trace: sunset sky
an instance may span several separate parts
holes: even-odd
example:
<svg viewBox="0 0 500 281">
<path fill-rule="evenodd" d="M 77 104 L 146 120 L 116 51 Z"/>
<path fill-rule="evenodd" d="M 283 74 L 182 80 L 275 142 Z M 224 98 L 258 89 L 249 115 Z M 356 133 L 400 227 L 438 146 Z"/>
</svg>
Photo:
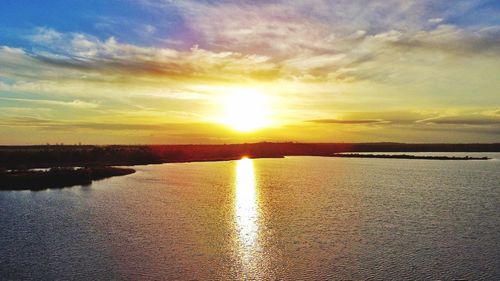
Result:
<svg viewBox="0 0 500 281">
<path fill-rule="evenodd" d="M 57 0 L 45 1 L 1 0 L 0 5 L 0 144 L 27 144 L 62 143 L 109 144 L 228 143 L 267 141 L 337 142 L 500 142 L 500 1 L 431 1 L 427 0 L 323 1 L 249 1 Z"/>
</svg>

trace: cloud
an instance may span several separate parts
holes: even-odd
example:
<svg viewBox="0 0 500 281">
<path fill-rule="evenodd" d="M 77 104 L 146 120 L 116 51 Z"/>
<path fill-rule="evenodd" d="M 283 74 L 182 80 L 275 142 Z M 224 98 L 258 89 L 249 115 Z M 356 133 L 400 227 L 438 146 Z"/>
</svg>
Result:
<svg viewBox="0 0 500 281">
<path fill-rule="evenodd" d="M 34 33 L 26 37 L 34 42 L 42 44 L 53 43 L 63 38 L 63 34 L 51 28 L 43 27 L 37 27 Z"/>
<path fill-rule="evenodd" d="M 440 23 L 445 19 L 441 18 L 432 18 L 427 21 L 430 23 Z"/>
<path fill-rule="evenodd" d="M 500 26 L 491 19 L 495 11 L 483 10 L 482 16 L 470 24 L 470 17 L 485 1 L 463 1 L 459 2 L 422 0 L 328 1 L 324 0 L 222 1 L 160 1 L 136 0 L 141 6 L 157 14 L 177 16 L 168 28 L 155 22 L 128 22 L 130 34 L 121 37 L 118 30 L 123 30 L 124 18 L 100 18 L 95 25 L 101 32 L 91 34 L 80 31 L 66 32 L 43 26 L 19 34 L 22 40 L 30 40 L 19 45 L 0 46 L 0 93 L 4 102 L 51 108 L 50 112 L 39 113 L 45 129 L 62 130 L 109 131 L 128 134 L 135 130 L 151 133 L 201 136 L 222 135 L 208 130 L 227 131 L 208 125 L 220 109 L 220 96 L 227 93 L 227 89 L 253 88 L 263 92 L 272 102 L 273 116 L 288 128 L 300 124 L 300 129 L 267 134 L 275 138 L 302 138 L 304 127 L 320 130 L 325 126 L 337 124 L 339 135 L 315 132 L 316 136 L 332 139 L 342 134 L 367 139 L 377 130 L 399 132 L 412 129 L 423 131 L 433 127 L 472 133 L 470 127 L 494 133 L 497 125 L 491 106 L 499 105 L 497 72 L 500 61 Z M 85 109 L 93 109 L 95 120 L 85 115 Z M 16 114 L 34 116 L 38 115 L 20 110 Z M 74 119 L 69 123 L 50 121 Z M 190 131 L 176 127 L 177 122 Z M 22 123 L 12 119 L 13 125 Z M 380 133 L 380 138 L 391 138 Z M 474 107 L 474 111 L 462 110 Z"/>
<path fill-rule="evenodd" d="M 243 53 L 268 56 L 280 67 L 282 76 L 307 79 L 314 78 L 349 81 L 370 80 L 381 82 L 394 80 L 394 73 L 389 73 L 377 66 L 390 64 L 394 58 L 419 55 L 423 52 L 441 52 L 447 55 L 473 56 L 484 55 L 500 55 L 499 37 L 495 27 L 478 25 L 465 28 L 449 24 L 440 24 L 445 18 L 468 13 L 481 6 L 480 1 L 472 1 L 458 5 L 449 3 L 437 3 L 430 1 L 317 1 L 268 1 L 257 4 L 247 1 L 229 2 L 167 1 L 169 6 L 177 6 L 185 15 L 188 20 L 186 24 L 198 35 L 200 44 L 206 48 L 218 50 L 238 50 Z M 349 73 L 341 72 L 345 68 L 352 69 Z M 409 67 L 418 64 L 416 60 Z"/>
<path fill-rule="evenodd" d="M 14 117 L 9 117 L 0 119 L 0 126 L 14 127 L 19 126 L 26 127 L 24 126 L 35 127 L 52 124 L 55 122 L 48 120 L 46 120 L 34 117 L 28 117 L 24 116 L 20 117 L 16 116 Z"/>
<path fill-rule="evenodd" d="M 93 109 L 99 107 L 98 103 L 82 101 L 80 100 L 74 100 L 69 102 L 65 101 L 46 100 L 34 99 L 9 98 L 4 97 L 0 97 L 0 100 L 9 101 L 38 104 L 40 105 L 61 106 L 82 109 Z"/>
<path fill-rule="evenodd" d="M 143 27 L 139 29 L 139 30 L 144 32 L 148 34 L 152 34 L 156 32 L 157 28 L 149 24 L 146 25 L 142 26 Z"/>
<path fill-rule="evenodd" d="M 500 55 L 500 26 L 486 29 L 470 30 L 466 30 L 453 25 L 441 24 L 434 29 L 427 31 L 420 31 L 411 36 L 404 37 L 394 41 L 395 44 L 413 48 L 423 48 L 436 51 L 440 51 L 452 53 L 477 55 L 480 54 L 491 54 Z"/>
<path fill-rule="evenodd" d="M 361 125 L 378 124 L 389 126 L 393 125 L 404 126 L 417 127 L 421 125 L 453 125 L 476 126 L 500 126 L 500 117 L 498 112 L 492 112 L 488 111 L 484 112 L 471 112 L 469 111 L 459 112 L 453 115 L 441 115 L 437 113 L 405 112 L 395 112 L 387 111 L 385 112 L 362 112 L 346 113 L 340 114 L 343 118 L 329 119 L 318 119 L 308 120 L 305 122 L 309 122 L 321 124 L 347 124 L 352 125 L 357 124 Z"/>
<path fill-rule="evenodd" d="M 267 1 L 256 4 L 252 1 L 242 1 L 234 2 L 226 1 L 210 2 L 188 1 L 168 1 L 168 10 L 173 5 L 183 12 L 187 20 L 186 24 L 196 31 L 203 43 L 219 49 L 235 49 L 277 55 L 281 52 L 295 53 L 305 51 L 326 52 L 352 46 L 347 39 L 359 39 L 365 36 L 377 36 L 397 32 L 409 38 L 421 31 L 430 31 L 447 17 L 466 14 L 483 5 L 480 1 L 470 1 L 461 4 L 423 0 L 398 1 L 394 0 L 372 1 L 328 1 L 324 0 L 298 1 Z M 483 27 L 479 26 L 464 31 L 473 33 Z"/>
<path fill-rule="evenodd" d="M 126 134 L 143 135 L 154 134 L 158 136 L 168 137 L 169 136 L 182 139 L 186 137 L 197 138 L 201 140 L 211 140 L 222 139 L 225 137 L 237 134 L 219 124 L 199 122 L 167 123 L 146 123 L 114 122 L 100 122 L 78 121 L 73 120 L 63 121 L 33 117 L 21 116 L 13 117 L 0 118 L 0 127 L 20 129 L 24 128 L 37 129 L 38 131 L 65 132 L 73 132 L 77 133 L 88 132 L 96 132 L 101 134 L 104 132 L 115 134 Z"/>
<path fill-rule="evenodd" d="M 177 6 L 189 20 L 185 23 L 197 32 L 198 38 L 194 46 L 186 51 L 163 47 L 146 47 L 118 42 L 113 36 L 103 40 L 87 34 L 77 33 L 62 33 L 46 27 L 37 28 L 29 37 L 33 42 L 42 46 L 44 51 L 26 52 L 18 57 L 18 61 L 36 66 L 34 72 L 41 76 L 76 79 L 82 76 L 94 79 L 115 79 L 119 76 L 130 80 L 132 74 L 135 79 L 154 77 L 166 79 L 201 81 L 261 81 L 283 79 L 355 81 L 372 80 L 378 82 L 388 82 L 397 78 L 394 71 L 387 69 L 395 57 L 410 57 L 423 51 L 474 56 L 485 54 L 500 55 L 500 27 L 493 26 L 468 28 L 442 24 L 427 26 L 429 19 L 424 13 L 427 5 L 414 0 L 402 5 L 399 1 L 367 2 L 363 10 L 362 5 L 339 1 L 334 4 L 318 0 L 310 4 L 300 2 L 289 4 L 278 1 L 257 5 L 242 2 L 210 4 L 190 1 L 175 1 L 159 7 Z M 19 64 L 6 62 L 0 57 L 6 68 L 5 73 L 34 79 L 32 72 L 22 70 Z M 345 17 L 353 12 L 367 17 L 366 21 L 357 17 L 355 28 Z M 154 32 L 157 28 L 151 25 L 140 25 L 146 32 Z M 419 65 L 416 58 L 411 64 L 407 63 L 402 67 L 411 67 Z M 180 42 L 182 38 L 172 37 L 162 41 Z M 406 23 L 399 25 L 389 22 L 387 18 Z M 378 15 L 383 12 L 388 15 L 382 19 Z M 54 72 L 52 68 L 57 68 L 62 71 Z M 376 28 L 371 27 L 375 23 Z"/>
<path fill-rule="evenodd" d="M 129 79 L 137 77 L 157 77 L 165 79 L 169 78 L 195 80 L 247 80 L 253 77 L 272 79 L 273 73 L 277 71 L 276 67 L 273 63 L 269 62 L 267 57 L 254 55 L 246 55 L 236 52 L 214 52 L 202 49 L 196 46 L 186 51 L 178 51 L 166 48 L 142 47 L 118 42 L 112 36 L 104 42 L 92 36 L 80 34 L 65 34 L 63 43 L 58 45 L 47 44 L 43 52 L 29 52 L 4 46 L 0 50 L 0 61 L 3 67 L 0 73 L 10 77 L 39 78 L 38 80 L 45 78 L 71 79 L 90 76 L 96 79 L 122 75 Z M 266 73 L 270 76 L 259 75 Z"/>
</svg>

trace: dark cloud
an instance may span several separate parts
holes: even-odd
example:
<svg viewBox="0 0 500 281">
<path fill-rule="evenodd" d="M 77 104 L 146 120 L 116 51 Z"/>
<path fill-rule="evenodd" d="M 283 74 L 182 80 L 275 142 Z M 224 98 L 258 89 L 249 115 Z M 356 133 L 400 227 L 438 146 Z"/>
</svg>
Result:
<svg viewBox="0 0 500 281">
<path fill-rule="evenodd" d="M 452 125 L 475 125 L 479 126 L 484 125 L 500 125 L 500 117 L 495 116 L 477 115 L 473 115 L 467 116 L 468 115 L 464 116 L 442 117 L 426 120 L 422 122 L 429 123 L 439 124 Z"/>
<path fill-rule="evenodd" d="M 353 125 L 358 124 L 362 125 L 365 124 L 374 124 L 397 125 L 409 125 L 414 124 L 423 119 L 435 117 L 435 115 L 431 114 L 425 114 L 417 112 L 406 111 L 389 111 L 385 112 L 353 112 L 343 113 L 342 119 L 327 119 L 329 118 L 322 119 L 306 120 L 306 122 L 322 124 L 349 124 Z"/>
<path fill-rule="evenodd" d="M 306 122 L 325 124 L 381 124 L 399 126 L 406 126 L 415 128 L 419 125 L 427 125 L 431 124 L 444 126 L 449 125 L 482 126 L 500 126 L 500 116 L 496 115 L 486 115 L 478 113 L 474 114 L 463 114 L 455 116 L 436 116 L 432 114 L 424 114 L 416 112 L 355 112 L 353 113 L 344 114 L 343 119 L 321 119 L 307 120 Z"/>
<path fill-rule="evenodd" d="M 315 119 L 313 120 L 307 120 L 306 122 L 316 123 L 327 124 L 367 124 L 380 123 L 384 123 L 384 120 L 349 120 L 329 119 Z"/>
<path fill-rule="evenodd" d="M 76 57 L 53 57 L 41 55 L 34 55 L 33 58 L 50 67 L 74 70 L 79 71 L 84 73 L 89 72 L 94 72 L 118 75 L 118 74 L 127 75 L 145 75 L 156 76 L 160 75 L 166 77 L 188 77 L 196 75 L 196 69 L 188 63 L 179 63 L 173 62 L 165 63 L 150 61 L 144 61 L 134 58 L 103 58 L 83 59 Z"/>
<path fill-rule="evenodd" d="M 396 124 L 412 124 L 420 120 L 435 117 L 437 116 L 434 114 L 427 114 L 418 112 L 408 111 L 385 111 L 380 112 L 353 112 L 344 114 L 344 119 L 355 120 L 382 120 L 387 123 Z"/>
</svg>

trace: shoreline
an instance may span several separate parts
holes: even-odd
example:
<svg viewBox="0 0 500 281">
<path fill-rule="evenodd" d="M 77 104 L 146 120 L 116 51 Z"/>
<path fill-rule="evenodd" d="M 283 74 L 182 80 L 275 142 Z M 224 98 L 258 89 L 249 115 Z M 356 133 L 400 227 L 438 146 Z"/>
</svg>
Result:
<svg viewBox="0 0 500 281">
<path fill-rule="evenodd" d="M 39 191 L 49 189 L 60 189 L 68 187 L 89 185 L 94 181 L 100 180 L 112 177 L 128 175 L 136 172 L 136 170 L 131 168 L 107 167 L 87 167 L 85 168 L 79 168 L 75 169 L 71 168 L 52 168 L 46 171 L 34 171 L 20 170 L 0 173 L 0 191 L 24 191 L 22 190 Z"/>
<path fill-rule="evenodd" d="M 351 158 L 409 159 L 420 160 L 489 160 L 489 157 L 471 156 L 421 156 L 408 154 L 420 152 L 440 153 L 455 152 L 473 153 L 480 152 L 500 152 L 500 143 L 492 144 L 410 144 L 388 143 L 351 144 L 343 143 L 316 144 L 301 143 L 255 143 L 251 144 L 201 145 L 146 145 L 76 146 L 0 146 L 0 190 L 41 190 L 49 188 L 61 188 L 79 185 L 87 185 L 96 180 L 133 173 L 135 170 L 129 167 L 139 165 L 174 163 L 210 162 L 239 160 L 244 157 L 255 159 L 262 158 L 279 158 L 301 156 Z M 390 154 L 392 153 L 409 153 L 407 154 Z"/>
<path fill-rule="evenodd" d="M 0 171 L 0 191 L 21 191 L 25 190 L 34 191 L 39 191 L 49 189 L 60 189 L 68 187 L 89 185 L 94 181 L 118 176 L 122 176 L 132 174 L 137 171 L 130 166 L 143 165 L 150 165 L 184 163 L 209 162 L 234 161 L 242 158 L 242 156 L 236 157 L 225 157 L 198 159 L 187 159 L 176 161 L 165 161 L 145 163 L 140 163 L 116 165 L 117 166 L 127 166 L 127 168 L 123 167 L 100 166 L 75 168 L 71 167 L 54 167 L 50 168 L 44 167 L 33 168 L 43 170 L 21 170 Z M 370 154 L 348 153 L 337 153 L 329 155 L 291 155 L 294 156 L 310 156 L 340 158 L 362 158 L 385 159 L 429 160 L 447 161 L 490 160 L 493 158 L 485 157 L 457 156 L 423 156 L 404 154 Z M 278 158 L 284 158 L 288 156 L 250 156 L 251 159 Z"/>
<path fill-rule="evenodd" d="M 220 145 L 113 145 L 105 146 L 83 145 L 56 145 L 34 146 L 0 146 L 0 172 L 8 170 L 24 170 L 32 168 L 125 166 L 153 164 L 236 160 L 245 156 L 251 158 L 280 158 L 290 156 L 330 156 L 342 153 L 382 153 L 387 154 L 396 153 L 437 152 L 463 152 L 467 153 L 484 152 L 500 152 L 500 143 L 484 144 L 411 144 L 389 143 L 265 143 L 226 144 Z"/>
<path fill-rule="evenodd" d="M 363 158 L 386 159 L 398 159 L 421 160 L 441 160 L 445 161 L 450 160 L 460 161 L 475 160 L 490 160 L 493 158 L 486 157 L 454 156 L 423 156 L 404 154 L 368 154 L 348 153 L 344 154 L 339 152 L 338 154 L 334 154 L 328 157 L 345 158 Z"/>
</svg>

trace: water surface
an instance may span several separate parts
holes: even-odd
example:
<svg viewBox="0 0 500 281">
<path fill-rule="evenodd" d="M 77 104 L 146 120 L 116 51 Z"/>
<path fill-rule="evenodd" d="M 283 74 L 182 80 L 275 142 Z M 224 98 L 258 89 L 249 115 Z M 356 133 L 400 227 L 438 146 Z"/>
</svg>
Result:
<svg viewBox="0 0 500 281">
<path fill-rule="evenodd" d="M 35 192 L 28 191 L 0 192 L 0 279 L 120 279 L 127 280 L 150 279 L 395 279 L 499 279 L 500 227 L 500 155 L 496 153 L 476 154 L 467 153 L 471 156 L 488 156 L 497 159 L 485 161 L 453 161 L 308 157 L 290 157 L 282 159 L 245 159 L 237 161 L 136 166 L 137 173 L 95 182 L 90 186 Z"/>
</svg>

